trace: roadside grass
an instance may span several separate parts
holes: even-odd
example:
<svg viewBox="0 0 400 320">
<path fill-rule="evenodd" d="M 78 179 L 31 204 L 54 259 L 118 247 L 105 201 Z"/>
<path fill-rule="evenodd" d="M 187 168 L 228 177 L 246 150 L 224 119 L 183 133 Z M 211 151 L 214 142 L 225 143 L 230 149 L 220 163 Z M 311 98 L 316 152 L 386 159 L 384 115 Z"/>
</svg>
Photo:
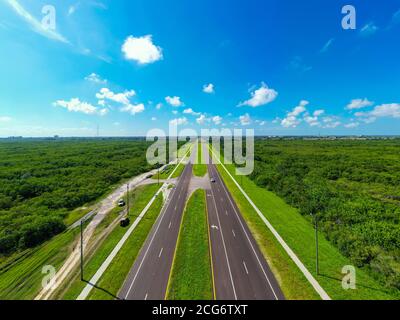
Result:
<svg viewBox="0 0 400 320">
<path fill-rule="evenodd" d="M 127 230 L 126 228 L 122 228 L 118 225 L 100 245 L 97 249 L 86 261 L 84 265 L 84 279 L 89 281 L 123 236 Z M 132 222 L 139 216 L 141 212 L 154 195 L 160 186 L 156 185 L 148 185 L 140 187 L 131 191 L 131 200 L 130 217 Z M 55 297 L 66 300 L 75 300 L 86 285 L 86 283 L 80 280 L 80 270 L 76 270 L 76 273 L 73 279 L 66 288 Z M 112 224 L 112 216 L 117 217 L 119 211 L 115 210 L 110 216 L 98 226 L 103 229 L 107 225 Z M 147 214 L 144 219 L 139 223 L 138 228 L 141 228 L 143 222 L 148 219 Z M 131 235 L 131 238 L 136 236 L 137 230 Z M 100 226 L 103 222 L 104 226 Z"/>
<path fill-rule="evenodd" d="M 202 149 L 202 145 L 199 141 L 197 150 L 197 164 L 196 162 L 193 166 L 193 174 L 197 177 L 203 177 L 206 175 L 207 171 L 207 166 L 204 162 L 203 160 Z"/>
<path fill-rule="evenodd" d="M 80 207 L 82 208 L 78 208 L 72 211 L 64 218 L 64 222 L 67 227 L 70 226 L 77 221 L 83 217 L 87 214 L 93 209 L 89 207 Z"/>
<path fill-rule="evenodd" d="M 57 271 L 69 255 L 76 239 L 79 233 L 79 228 L 65 232 L 56 236 L 51 240 L 34 249 L 30 249 L 2 260 L 0 263 L 0 300 L 33 300 L 42 288 L 42 280 L 44 276 L 49 275 L 41 273 L 44 266 L 53 266 Z"/>
<path fill-rule="evenodd" d="M 247 177 L 236 176 L 234 165 L 224 165 L 228 170 L 278 232 L 333 300 L 370 300 L 399 299 L 399 294 L 385 288 L 376 281 L 364 270 L 356 268 L 356 280 L 357 290 L 343 290 L 342 285 L 343 276 L 341 268 L 353 264 L 342 255 L 323 235 L 319 233 L 320 276 L 316 274 L 315 257 L 315 231 L 311 223 L 307 220 L 294 208 L 285 203 L 281 198 L 266 189 L 259 187 Z M 218 169 L 257 241 L 265 257 L 271 266 L 287 299 L 319 299 L 319 297 L 297 267 L 286 253 L 225 171 L 221 165 L 217 165 Z"/>
<path fill-rule="evenodd" d="M 184 214 L 172 269 L 170 281 L 167 293 L 167 300 L 213 300 L 213 290 L 211 266 L 211 262 L 209 250 L 208 228 L 206 217 L 205 190 L 197 190 L 188 201 Z"/>
</svg>

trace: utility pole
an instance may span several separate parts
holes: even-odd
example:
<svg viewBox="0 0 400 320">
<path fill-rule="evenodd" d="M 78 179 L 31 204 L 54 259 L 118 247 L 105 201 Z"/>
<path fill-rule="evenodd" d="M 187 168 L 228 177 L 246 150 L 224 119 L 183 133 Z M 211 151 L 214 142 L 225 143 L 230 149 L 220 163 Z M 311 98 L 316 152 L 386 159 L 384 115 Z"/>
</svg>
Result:
<svg viewBox="0 0 400 320">
<path fill-rule="evenodd" d="M 129 216 L 129 208 L 130 204 L 129 201 L 130 203 L 129 190 L 129 183 L 128 181 L 127 188 L 127 216 Z"/>
<path fill-rule="evenodd" d="M 158 166 L 158 185 L 160 185 L 160 169 Z"/>
<path fill-rule="evenodd" d="M 318 216 L 315 212 L 315 214 L 313 214 L 315 223 L 315 232 L 316 250 L 316 274 L 319 275 L 319 247 L 318 230 Z"/>
<path fill-rule="evenodd" d="M 81 281 L 84 281 L 84 269 L 83 265 L 84 261 L 83 252 L 83 218 L 81 221 L 80 227 L 81 231 L 81 235 L 80 240 L 81 240 L 80 245 L 81 252 L 80 253 L 81 271 Z"/>
</svg>

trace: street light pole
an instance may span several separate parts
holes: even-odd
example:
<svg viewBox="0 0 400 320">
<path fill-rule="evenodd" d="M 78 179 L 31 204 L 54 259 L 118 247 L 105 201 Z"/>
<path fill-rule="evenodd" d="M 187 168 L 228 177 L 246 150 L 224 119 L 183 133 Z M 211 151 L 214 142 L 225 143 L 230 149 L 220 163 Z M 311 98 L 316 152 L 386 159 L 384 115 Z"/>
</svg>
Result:
<svg viewBox="0 0 400 320">
<path fill-rule="evenodd" d="M 80 245 L 81 252 L 80 253 L 81 271 L 81 281 L 84 281 L 84 271 L 83 262 L 84 264 L 83 258 L 84 260 L 83 253 L 83 218 L 81 221 L 80 227 L 81 231 L 81 235 L 80 240 L 81 240 Z"/>
</svg>

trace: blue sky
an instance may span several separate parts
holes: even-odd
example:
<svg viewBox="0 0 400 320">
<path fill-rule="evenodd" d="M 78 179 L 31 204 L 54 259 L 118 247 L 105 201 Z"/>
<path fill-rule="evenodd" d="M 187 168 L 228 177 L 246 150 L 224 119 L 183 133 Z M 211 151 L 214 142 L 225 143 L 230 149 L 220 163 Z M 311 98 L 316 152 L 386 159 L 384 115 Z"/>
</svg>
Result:
<svg viewBox="0 0 400 320">
<path fill-rule="evenodd" d="M 201 1 L 109 0 L 42 1 L 38 0 L 0 0 L 0 138 L 12 135 L 35 136 L 95 136 L 98 125 L 103 136 L 145 135 L 152 128 L 167 129 L 170 120 L 185 128 L 253 128 L 258 135 L 355 134 L 400 134 L 400 1 L 389 0 L 381 1 L 350 1 L 356 10 L 356 30 L 342 29 L 342 8 L 348 1 L 291 0 L 259 1 L 205 0 Z M 56 29 L 46 29 L 42 23 L 42 7 L 50 3 L 56 10 Z"/>
</svg>

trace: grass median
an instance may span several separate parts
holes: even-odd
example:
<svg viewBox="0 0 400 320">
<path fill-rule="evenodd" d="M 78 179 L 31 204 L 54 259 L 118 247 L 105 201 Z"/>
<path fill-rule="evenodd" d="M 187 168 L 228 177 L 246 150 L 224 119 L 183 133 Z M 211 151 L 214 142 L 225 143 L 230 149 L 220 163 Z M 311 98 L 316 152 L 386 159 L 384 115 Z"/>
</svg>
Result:
<svg viewBox="0 0 400 320">
<path fill-rule="evenodd" d="M 211 266 L 209 247 L 208 229 L 206 213 L 205 194 L 204 190 L 197 190 L 188 201 L 184 214 L 180 232 L 167 293 L 167 300 L 213 300 L 213 290 Z"/>
<path fill-rule="evenodd" d="M 234 165 L 224 165 L 260 210 L 330 296 L 334 300 L 350 300 L 399 299 L 397 295 L 383 287 L 364 270 L 356 268 L 356 276 L 357 290 L 343 290 L 342 285 L 343 276 L 342 267 L 353 264 L 346 258 L 320 234 L 319 250 L 320 260 L 320 276 L 315 273 L 315 231 L 312 225 L 294 208 L 287 204 L 280 198 L 268 190 L 259 187 L 247 177 L 236 177 Z M 265 257 L 271 266 L 287 299 L 319 299 L 319 297 L 300 271 L 283 249 L 229 176 L 221 165 L 217 165 L 218 169 L 257 241 Z"/>
<path fill-rule="evenodd" d="M 197 154 L 197 163 L 193 165 L 193 174 L 197 177 L 203 177 L 205 176 L 207 172 L 207 168 L 206 164 L 204 164 L 202 152 L 202 145 L 199 141 L 198 145 Z"/>
</svg>

